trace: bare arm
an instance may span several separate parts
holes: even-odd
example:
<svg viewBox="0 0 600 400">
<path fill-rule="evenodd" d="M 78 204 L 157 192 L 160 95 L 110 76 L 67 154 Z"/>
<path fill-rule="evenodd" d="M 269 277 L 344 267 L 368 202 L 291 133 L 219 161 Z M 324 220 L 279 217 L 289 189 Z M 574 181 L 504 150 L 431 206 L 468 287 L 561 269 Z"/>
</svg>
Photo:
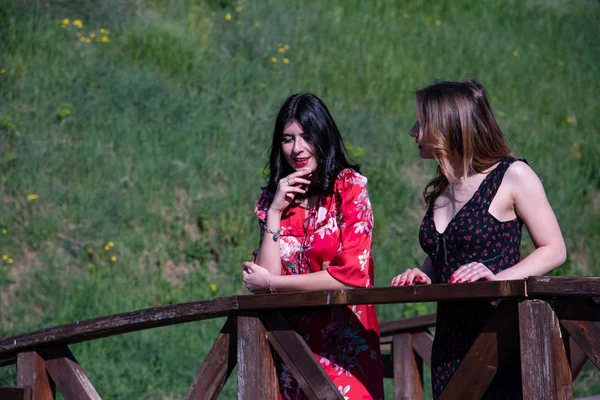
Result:
<svg viewBox="0 0 600 400">
<path fill-rule="evenodd" d="M 497 274 L 496 278 L 500 280 L 520 279 L 532 276 L 541 276 L 564 263 L 566 256 L 566 248 L 561 231 L 554 213 L 547 199 L 544 189 L 540 180 L 533 170 L 523 162 L 515 162 L 507 171 L 506 177 L 510 185 L 516 212 L 524 222 L 535 245 L 535 250 L 523 260 L 511 267 Z"/>
</svg>

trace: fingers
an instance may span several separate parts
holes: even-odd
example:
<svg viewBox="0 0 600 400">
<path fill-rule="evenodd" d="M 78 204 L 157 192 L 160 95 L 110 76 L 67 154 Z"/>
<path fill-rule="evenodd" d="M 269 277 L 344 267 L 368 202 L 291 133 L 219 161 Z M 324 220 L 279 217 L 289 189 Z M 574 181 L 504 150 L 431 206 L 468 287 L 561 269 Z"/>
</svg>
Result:
<svg viewBox="0 0 600 400">
<path fill-rule="evenodd" d="M 394 278 L 390 284 L 390 286 L 400 286 L 416 284 L 431 284 L 431 279 L 424 273 L 418 268 L 408 269 L 404 272 L 398 275 Z"/>
<path fill-rule="evenodd" d="M 464 265 L 460 267 L 455 271 L 450 279 L 450 283 L 454 283 L 473 282 L 484 279 L 485 280 L 494 280 L 495 276 L 485 265 L 477 262 L 472 262 Z"/>
</svg>

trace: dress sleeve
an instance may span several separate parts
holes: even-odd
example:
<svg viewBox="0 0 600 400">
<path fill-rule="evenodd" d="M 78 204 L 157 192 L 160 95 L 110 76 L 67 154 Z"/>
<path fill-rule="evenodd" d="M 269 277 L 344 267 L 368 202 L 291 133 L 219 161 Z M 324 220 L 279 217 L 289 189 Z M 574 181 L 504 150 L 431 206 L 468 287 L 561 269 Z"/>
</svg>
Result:
<svg viewBox="0 0 600 400">
<path fill-rule="evenodd" d="M 262 188 L 262 192 L 258 202 L 254 210 L 254 213 L 258 219 L 259 224 L 260 228 L 260 235 L 259 246 L 263 239 L 266 220 L 266 215 L 269 208 L 272 202 L 273 198 L 273 194 L 266 188 Z M 256 259 L 258 248 L 253 251 L 253 261 L 256 261 Z"/>
<path fill-rule="evenodd" d="M 339 200 L 338 216 L 339 220 L 338 225 L 340 229 L 340 248 L 327 269 L 331 276 L 344 283 L 356 287 L 372 287 L 373 279 L 373 260 L 371 252 L 373 221 L 373 215 L 367 189 L 367 179 L 361 175 L 351 170 L 344 170 L 336 183 L 335 190 Z"/>
</svg>

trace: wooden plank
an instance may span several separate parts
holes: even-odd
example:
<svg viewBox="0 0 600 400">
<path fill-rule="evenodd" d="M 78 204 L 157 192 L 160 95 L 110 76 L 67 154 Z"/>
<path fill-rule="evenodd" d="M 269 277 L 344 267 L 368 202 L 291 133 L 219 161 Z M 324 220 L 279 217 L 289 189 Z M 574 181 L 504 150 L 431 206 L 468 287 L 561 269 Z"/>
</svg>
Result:
<svg viewBox="0 0 600 400">
<path fill-rule="evenodd" d="M 589 359 L 578 344 L 574 340 L 566 330 L 563 333 L 563 340 L 565 343 L 571 371 L 572 378 L 574 382 L 577 377 Z"/>
<path fill-rule="evenodd" d="M 237 318 L 237 343 L 238 365 L 238 399 L 251 400 L 275 400 L 279 398 L 277 377 L 270 347 L 266 338 L 266 331 L 261 321 L 256 313 L 241 314 Z"/>
<path fill-rule="evenodd" d="M 523 400 L 546 399 L 550 400 L 567 399 L 573 399 L 572 377 L 562 340 L 559 323 L 552 309 L 548 303 L 540 300 L 524 300 L 519 305 L 519 326 L 523 396 Z"/>
<path fill-rule="evenodd" d="M 40 330 L 22 335 L 0 339 L 0 365 L 16 362 L 16 354 L 29 349 L 47 347 L 61 344 L 66 345 L 124 333 L 206 319 L 226 316 L 233 310 L 237 309 L 237 301 L 236 296 L 157 307 L 85 320 Z"/>
<path fill-rule="evenodd" d="M 384 336 L 407 331 L 422 330 L 436 325 L 436 313 L 426 315 L 389 321 L 380 322 L 380 334 L 383 339 Z"/>
<path fill-rule="evenodd" d="M 335 305 L 375 304 L 445 301 L 476 299 L 495 299 L 509 297 L 526 297 L 526 291 L 525 280 L 515 280 L 511 281 L 487 281 L 459 284 L 445 284 L 421 285 L 406 287 L 393 287 L 366 289 L 351 289 L 335 291 L 320 291 L 238 296 L 238 306 L 240 310 L 265 310 L 302 307 L 315 307 Z"/>
<path fill-rule="evenodd" d="M 438 400 L 459 399 L 481 399 L 499 369 L 509 361 L 509 356 L 518 346 L 518 338 L 515 334 L 518 320 L 514 302 L 506 301 L 501 303 L 496 312 L 484 327 L 440 395 Z"/>
<path fill-rule="evenodd" d="M 185 395 L 184 400 L 210 400 L 217 399 L 220 392 L 235 366 L 237 362 L 237 331 L 236 316 L 229 317 L 206 357 L 192 384 Z"/>
<path fill-rule="evenodd" d="M 55 396 L 55 384 L 49 377 L 46 371 L 45 361 L 39 353 L 33 352 L 18 353 L 17 366 L 17 386 L 22 387 L 30 387 L 32 398 L 36 400 L 54 400 Z"/>
<path fill-rule="evenodd" d="M 431 356 L 434 337 L 432 334 L 426 331 L 414 333 L 412 335 L 412 343 L 413 349 L 416 353 L 423 361 L 427 366 L 431 367 Z"/>
<path fill-rule="evenodd" d="M 34 400 L 31 396 L 32 391 L 30 387 L 0 387 L 0 399 L 5 400 Z"/>
<path fill-rule="evenodd" d="M 560 323 L 589 358 L 599 369 L 600 367 L 600 305 L 589 299 L 572 299 L 562 298 L 556 300 L 555 310 L 560 321 Z"/>
<path fill-rule="evenodd" d="M 293 330 L 283 316 L 278 312 L 271 312 L 262 317 L 268 331 L 268 339 L 296 380 L 300 388 L 309 399 L 319 400 L 322 399 L 338 399 L 343 400 L 343 397 L 337 389 L 328 375 L 316 358 L 307 344 L 298 333 Z"/>
<path fill-rule="evenodd" d="M 61 392 L 65 400 L 100 400 L 100 397 L 71 352 L 66 346 L 58 347 L 44 351 L 43 356 L 46 361 L 46 369 L 51 378 L 56 384 L 57 389 Z"/>
<path fill-rule="evenodd" d="M 527 290 L 529 295 L 535 296 L 600 296 L 600 277 L 553 277 L 543 276 L 541 277 L 531 277 L 527 278 Z"/>
<path fill-rule="evenodd" d="M 403 333 L 394 335 L 392 351 L 394 380 L 394 400 L 422 400 L 424 397 L 422 379 L 422 371 L 420 371 L 412 346 L 411 334 L 407 333 Z"/>
</svg>

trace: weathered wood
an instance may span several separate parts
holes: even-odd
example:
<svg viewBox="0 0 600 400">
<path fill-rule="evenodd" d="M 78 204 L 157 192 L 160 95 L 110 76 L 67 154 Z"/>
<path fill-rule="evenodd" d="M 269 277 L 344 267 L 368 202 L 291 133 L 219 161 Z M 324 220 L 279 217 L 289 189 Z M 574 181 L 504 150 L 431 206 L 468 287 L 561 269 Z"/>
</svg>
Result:
<svg viewBox="0 0 600 400">
<path fill-rule="evenodd" d="M 255 313 L 240 314 L 237 318 L 237 336 L 238 372 L 238 399 L 259 400 L 274 400 L 278 399 L 278 385 L 273 358 L 266 336 L 266 331 L 256 312 Z"/>
<path fill-rule="evenodd" d="M 527 278 L 527 291 L 530 296 L 538 297 L 539 296 L 600 296 L 600 277 L 551 277 L 544 276 L 540 277 L 531 277 Z"/>
<path fill-rule="evenodd" d="M 47 347 L 61 344 L 66 345 L 95 339 L 135 331 L 212 318 L 225 316 L 237 308 L 235 297 L 228 297 L 152 308 L 80 321 L 73 323 L 58 326 L 0 340 L 0 365 L 15 362 L 16 354 L 37 347 Z"/>
<path fill-rule="evenodd" d="M 394 374 L 394 400 L 423 400 L 423 394 L 422 373 L 419 369 L 412 346 L 411 334 L 407 333 L 402 333 L 394 335 L 392 351 L 393 362 L 394 366 L 393 370 Z"/>
<path fill-rule="evenodd" d="M 32 398 L 36 400 L 54 400 L 55 396 L 55 384 L 49 377 L 46 371 L 45 361 L 39 353 L 32 351 L 18 354 L 17 367 L 17 386 L 30 388 Z"/>
<path fill-rule="evenodd" d="M 406 287 L 394 287 L 367 289 L 353 289 L 334 291 L 299 292 L 283 294 L 271 294 L 238 296 L 238 306 L 240 310 L 264 310 L 301 307 L 312 307 L 336 305 L 375 304 L 418 302 L 447 301 L 475 299 L 495 299 L 509 297 L 526 297 L 526 291 L 525 280 L 514 280 L 512 281 L 488 281 L 460 284 L 449 284 L 421 285 Z"/>
<path fill-rule="evenodd" d="M 221 391 L 225 383 L 229 377 L 237 362 L 237 331 L 236 316 L 230 316 L 225 324 L 206 357 L 199 371 L 183 400 L 209 400 L 216 399 Z"/>
<path fill-rule="evenodd" d="M 573 399 L 572 378 L 561 336 L 559 324 L 550 305 L 542 300 L 524 300 L 519 305 L 519 325 L 523 398 L 525 400 L 543 399 L 552 400 Z"/>
<path fill-rule="evenodd" d="M 71 352 L 66 346 L 62 347 L 58 347 L 48 350 L 43 353 L 47 372 L 55 383 L 57 388 L 66 400 L 100 400 L 100 397 Z"/>
<path fill-rule="evenodd" d="M 493 379 L 498 369 L 507 363 L 510 355 L 518 346 L 518 338 L 515 334 L 518 320 L 514 302 L 505 301 L 498 308 L 495 313 L 482 330 L 440 395 L 438 400 L 459 399 L 479 399 L 483 396 Z M 473 371 L 477 371 L 477 379 L 473 380 Z"/>
<path fill-rule="evenodd" d="M 385 321 L 380 323 L 380 334 L 382 338 L 389 335 L 406 331 L 411 331 L 422 330 L 436 325 L 436 314 L 429 314 L 426 315 L 414 317 L 391 321 Z"/>
<path fill-rule="evenodd" d="M 589 299 L 567 299 L 563 298 L 556 300 L 555 309 L 561 324 L 589 358 L 599 369 L 600 367 L 600 305 Z"/>
<path fill-rule="evenodd" d="M 412 345 L 414 350 L 419 357 L 424 361 L 427 366 L 431 367 L 431 357 L 433 342 L 434 338 L 432 334 L 426 331 L 414 333 L 412 335 Z"/>
<path fill-rule="evenodd" d="M 35 400 L 31 396 L 31 388 L 27 387 L 0 387 L 0 399 L 5 400 Z"/>
<path fill-rule="evenodd" d="M 567 354 L 569 361 L 573 382 L 575 380 L 589 359 L 578 344 L 574 340 L 566 330 L 563 333 L 563 340 L 567 348 Z"/>
<path fill-rule="evenodd" d="M 267 337 L 270 342 L 292 374 L 298 383 L 299 387 L 308 398 L 316 400 L 325 399 L 344 399 L 333 383 L 306 343 L 298 333 L 293 330 L 283 316 L 278 312 L 269 312 L 263 319 L 268 331 Z"/>
</svg>

